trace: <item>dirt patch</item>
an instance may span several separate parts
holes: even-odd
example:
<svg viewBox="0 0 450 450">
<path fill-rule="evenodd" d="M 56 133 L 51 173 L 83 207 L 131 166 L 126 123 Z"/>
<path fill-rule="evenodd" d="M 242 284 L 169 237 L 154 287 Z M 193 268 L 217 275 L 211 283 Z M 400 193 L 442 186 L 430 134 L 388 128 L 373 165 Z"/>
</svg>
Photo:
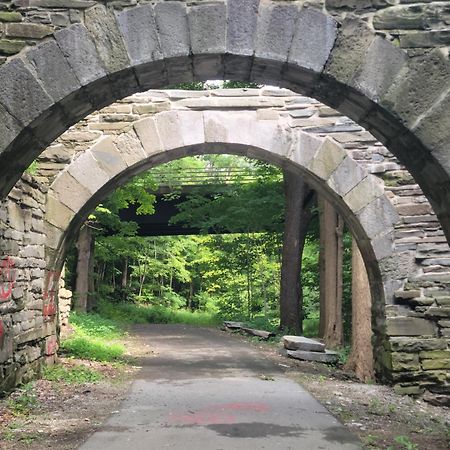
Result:
<svg viewBox="0 0 450 450">
<path fill-rule="evenodd" d="M 60 358 L 60 364 L 67 369 L 78 367 L 91 369 L 102 376 L 102 381 L 77 384 L 59 381 L 38 380 L 20 388 L 7 397 L 0 400 L 0 448 L 7 450 L 20 450 L 25 449 L 42 450 L 52 448 L 62 450 L 74 450 L 91 434 L 97 430 L 107 417 L 119 408 L 120 403 L 125 399 L 134 374 L 138 369 L 130 364 L 113 364 L 74 359 Z"/>
</svg>

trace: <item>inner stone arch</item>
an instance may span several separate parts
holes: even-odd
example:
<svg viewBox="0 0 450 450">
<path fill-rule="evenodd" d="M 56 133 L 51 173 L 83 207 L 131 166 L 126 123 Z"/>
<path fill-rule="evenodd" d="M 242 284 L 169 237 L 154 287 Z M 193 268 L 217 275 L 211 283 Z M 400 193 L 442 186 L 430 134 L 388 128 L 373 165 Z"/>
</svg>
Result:
<svg viewBox="0 0 450 450">
<path fill-rule="evenodd" d="M 110 192 L 136 174 L 159 164 L 185 156 L 210 153 L 231 153 L 251 157 L 275 164 L 302 176 L 311 186 L 335 205 L 342 215 L 356 238 L 363 253 L 371 282 L 373 305 L 373 329 L 380 349 L 385 338 L 385 301 L 391 302 L 393 296 L 389 260 L 394 258 L 393 226 L 398 219 L 397 213 L 384 193 L 383 183 L 358 165 L 338 143 L 328 138 L 323 139 L 283 125 L 282 120 L 258 119 L 255 111 L 235 112 L 225 111 L 168 111 L 137 121 L 123 133 L 102 138 L 90 148 L 84 151 L 56 177 L 47 195 L 47 234 L 53 238 L 47 245 L 47 265 L 57 272 L 61 267 L 66 247 L 92 209 Z M 377 217 L 377 227 L 373 225 L 373 217 Z M 73 192 L 77 192 L 77 201 L 74 201 Z"/>
<path fill-rule="evenodd" d="M 405 343 L 413 341 L 415 348 L 426 349 L 430 345 L 446 345 L 437 321 L 441 310 L 434 302 L 435 287 L 423 287 L 428 280 L 419 281 L 414 278 L 433 262 L 433 255 L 425 255 L 422 267 L 417 261 L 424 256 L 421 242 L 441 242 L 439 252 L 446 244 L 441 229 L 423 232 L 423 220 L 433 220 L 432 209 L 418 187 L 394 157 L 372 136 L 356 124 L 314 100 L 306 98 L 285 90 L 266 88 L 261 90 L 196 92 L 176 91 L 152 91 L 146 94 L 140 94 L 108 107 L 72 128 L 42 155 L 43 170 L 48 170 L 52 175 L 40 178 L 52 189 L 37 198 L 46 201 L 47 224 L 45 228 L 47 271 L 57 272 L 61 251 L 82 220 L 95 205 L 94 198 L 98 201 L 108 192 L 107 186 L 114 187 L 148 166 L 150 159 L 153 164 L 164 163 L 168 157 L 180 157 L 193 152 L 222 152 L 232 147 L 236 153 L 264 159 L 284 167 L 293 166 L 334 201 L 340 204 L 354 233 L 366 247 L 366 261 L 372 267 L 377 293 L 373 316 L 380 362 L 393 380 L 411 384 L 409 376 L 402 367 L 403 358 L 410 358 L 409 349 L 402 353 Z M 400 201 L 411 197 L 402 197 L 409 189 L 420 203 L 420 214 L 405 228 L 404 217 L 411 214 L 411 204 Z M 353 204 L 351 211 L 344 200 L 358 185 L 364 206 Z M 411 304 L 417 301 L 419 309 L 423 307 L 421 302 L 431 302 L 432 316 L 418 316 Z M 55 335 L 50 321 L 41 329 L 32 330 L 45 336 L 50 343 Z M 433 379 L 435 372 L 424 369 L 423 374 L 437 384 L 442 380 Z M 71 194 L 74 190 L 80 193 L 82 202 L 77 205 Z M 392 185 L 390 175 L 398 173 L 401 183 Z M 15 216 L 13 209 L 8 213 L 12 220 Z M 300 145 L 310 150 L 302 153 Z M 422 390 L 420 386 L 404 388 Z M 46 157 L 50 166 L 45 167 Z"/>
</svg>

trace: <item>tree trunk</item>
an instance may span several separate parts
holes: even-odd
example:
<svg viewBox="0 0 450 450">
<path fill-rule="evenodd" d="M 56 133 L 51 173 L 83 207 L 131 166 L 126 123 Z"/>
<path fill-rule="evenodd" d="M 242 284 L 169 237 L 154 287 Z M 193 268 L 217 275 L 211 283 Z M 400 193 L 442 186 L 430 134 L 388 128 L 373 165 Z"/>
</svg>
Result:
<svg viewBox="0 0 450 450">
<path fill-rule="evenodd" d="M 319 299 L 320 303 L 319 310 L 319 337 L 323 338 L 325 334 L 326 312 L 325 291 L 326 293 L 325 278 L 325 265 L 326 267 L 325 258 L 325 250 L 327 241 L 325 227 L 326 227 L 324 209 L 325 211 L 325 201 L 322 196 L 318 198 L 319 214 L 319 253 Z"/>
<path fill-rule="evenodd" d="M 78 255 L 76 271 L 76 281 L 75 294 L 74 309 L 78 312 L 86 312 L 87 306 L 89 283 L 89 273 L 92 235 L 91 230 L 88 226 L 84 225 L 80 230 L 76 246 L 78 251 Z"/>
<path fill-rule="evenodd" d="M 88 304 L 87 306 L 89 311 L 91 311 L 95 308 L 96 304 L 97 296 L 95 290 L 95 276 L 94 278 L 95 270 L 95 236 L 91 233 L 91 240 L 90 253 L 89 262 L 88 285 Z"/>
<path fill-rule="evenodd" d="M 122 273 L 121 286 L 124 291 L 127 287 L 128 281 L 128 264 L 129 262 L 128 257 L 125 257 L 124 265 Z"/>
<path fill-rule="evenodd" d="M 194 284 L 192 278 L 190 280 L 189 290 L 188 303 L 188 309 L 191 310 L 192 310 L 192 303 L 194 292 Z"/>
<path fill-rule="evenodd" d="M 321 250 L 324 252 L 319 261 L 324 265 L 319 271 L 322 278 L 320 283 L 321 291 L 321 317 L 320 330 L 327 346 L 333 348 L 343 345 L 342 302 L 342 241 L 343 223 L 334 209 L 333 205 L 326 200 L 322 200 L 321 216 Z"/>
<path fill-rule="evenodd" d="M 352 349 L 345 367 L 348 370 L 352 370 L 361 381 L 367 381 L 374 378 L 372 338 L 371 315 L 371 298 L 370 287 L 364 262 L 356 241 L 353 239 L 352 248 Z"/>
<path fill-rule="evenodd" d="M 283 239 L 281 270 L 280 295 L 280 328 L 289 330 L 297 334 L 302 334 L 302 313 L 301 260 L 309 219 L 305 214 L 304 207 L 304 201 L 309 192 L 309 188 L 300 176 L 283 171 L 285 195 L 285 219 Z"/>
</svg>

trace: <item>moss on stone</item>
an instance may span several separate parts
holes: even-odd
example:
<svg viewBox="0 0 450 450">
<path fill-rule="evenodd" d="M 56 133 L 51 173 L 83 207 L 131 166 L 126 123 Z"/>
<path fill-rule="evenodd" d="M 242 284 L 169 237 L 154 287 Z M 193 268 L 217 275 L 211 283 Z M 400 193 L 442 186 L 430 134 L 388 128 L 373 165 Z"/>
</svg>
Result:
<svg viewBox="0 0 450 450">
<path fill-rule="evenodd" d="M 20 13 L 16 12 L 0 11 L 0 22 L 20 22 L 24 19 Z"/>
</svg>

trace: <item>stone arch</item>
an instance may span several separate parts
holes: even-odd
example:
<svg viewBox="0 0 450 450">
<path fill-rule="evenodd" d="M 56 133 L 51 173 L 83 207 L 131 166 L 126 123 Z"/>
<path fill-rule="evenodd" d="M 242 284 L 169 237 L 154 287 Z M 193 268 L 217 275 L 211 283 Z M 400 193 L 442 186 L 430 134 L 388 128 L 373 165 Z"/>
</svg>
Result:
<svg viewBox="0 0 450 450">
<path fill-rule="evenodd" d="M 310 185 L 334 203 L 346 220 L 349 227 L 358 241 L 368 269 L 374 301 L 373 305 L 374 329 L 380 346 L 384 336 L 384 309 L 386 301 L 391 302 L 393 294 L 389 280 L 392 276 L 389 271 L 392 266 L 389 262 L 394 258 L 394 225 L 400 217 L 385 194 L 383 182 L 369 173 L 348 155 L 345 149 L 331 138 L 320 138 L 300 130 L 285 126 L 277 120 L 258 120 L 256 111 L 190 111 L 174 110 L 160 113 L 137 121 L 121 134 L 103 137 L 87 150 L 79 153 L 75 160 L 61 171 L 52 184 L 47 194 L 46 220 L 47 247 L 47 267 L 56 272 L 62 264 L 67 244 L 91 211 L 107 194 L 136 174 L 153 166 L 188 155 L 211 153 L 233 153 L 261 159 L 302 175 Z"/>
<path fill-rule="evenodd" d="M 322 11 L 296 3 L 252 0 L 224 0 L 212 3 L 159 2 L 132 7 L 116 12 L 98 3 L 86 10 L 82 22 L 56 32 L 37 45 L 10 59 L 0 67 L 0 194 L 5 195 L 17 181 L 24 168 L 55 138 L 90 112 L 132 93 L 185 81 L 208 79 L 235 79 L 277 84 L 319 99 L 361 124 L 390 149 L 410 171 L 432 203 L 446 233 L 450 235 L 449 121 L 450 63 L 439 48 L 413 57 L 375 33 L 362 19 L 350 18 L 338 22 Z"/>
</svg>

